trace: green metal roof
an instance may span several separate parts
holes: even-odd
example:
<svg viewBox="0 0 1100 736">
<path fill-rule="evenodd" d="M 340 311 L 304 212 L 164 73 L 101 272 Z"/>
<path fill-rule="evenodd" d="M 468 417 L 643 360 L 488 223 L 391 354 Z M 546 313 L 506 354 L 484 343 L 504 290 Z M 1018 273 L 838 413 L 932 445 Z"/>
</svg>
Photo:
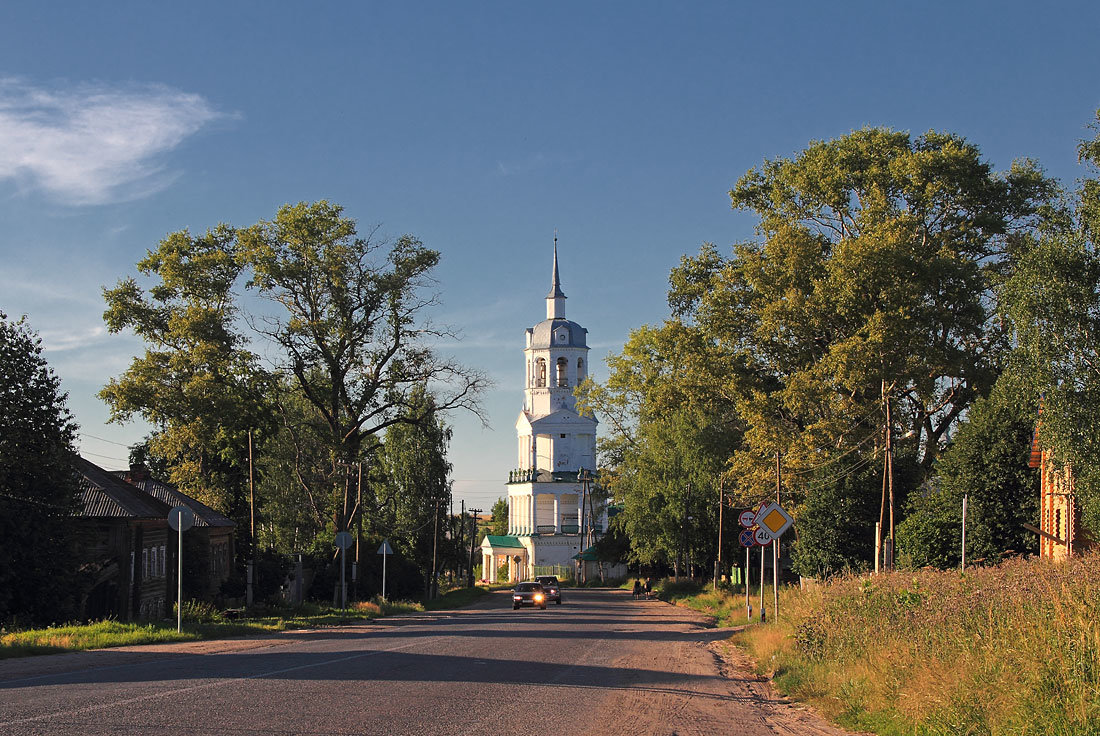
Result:
<svg viewBox="0 0 1100 736">
<path fill-rule="evenodd" d="M 497 548 L 522 548 L 523 546 L 517 536 L 507 535 L 486 535 L 486 538 L 492 547 Z"/>
</svg>

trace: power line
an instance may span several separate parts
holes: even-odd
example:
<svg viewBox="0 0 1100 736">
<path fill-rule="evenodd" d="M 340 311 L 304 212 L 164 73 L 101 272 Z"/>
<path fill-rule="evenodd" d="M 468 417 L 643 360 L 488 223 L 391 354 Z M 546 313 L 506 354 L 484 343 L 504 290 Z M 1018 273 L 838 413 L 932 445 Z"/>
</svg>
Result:
<svg viewBox="0 0 1100 736">
<path fill-rule="evenodd" d="M 80 436 L 89 438 L 115 445 L 117 445 L 129 449 L 131 445 L 110 440 L 87 433 L 83 432 L 78 432 Z"/>
</svg>

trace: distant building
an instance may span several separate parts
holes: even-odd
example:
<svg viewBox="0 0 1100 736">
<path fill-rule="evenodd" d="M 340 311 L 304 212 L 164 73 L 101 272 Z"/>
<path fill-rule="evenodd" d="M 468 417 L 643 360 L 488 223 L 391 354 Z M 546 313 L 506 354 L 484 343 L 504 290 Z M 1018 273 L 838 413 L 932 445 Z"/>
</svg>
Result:
<svg viewBox="0 0 1100 736">
<path fill-rule="evenodd" d="M 524 402 L 516 424 L 518 447 L 517 467 L 509 475 L 507 486 L 509 514 L 508 535 L 488 535 L 482 543 L 483 577 L 495 583 L 500 568 L 507 563 L 509 580 L 527 580 L 538 574 L 576 569 L 575 556 L 585 551 L 581 537 L 582 527 L 591 527 L 593 539 L 607 528 L 607 508 L 592 508 L 591 494 L 584 494 L 583 476 L 595 480 L 597 419 L 577 414 L 574 389 L 586 377 L 588 369 L 587 329 L 565 318 L 565 295 L 561 289 L 555 241 L 551 290 L 546 299 L 546 319 L 526 331 Z"/>
<path fill-rule="evenodd" d="M 1076 498 L 1074 472 L 1071 463 L 1059 464 L 1048 449 L 1042 447 L 1039 438 L 1039 430 L 1037 426 L 1032 441 L 1029 465 L 1040 470 L 1040 520 L 1039 533 L 1040 557 L 1059 560 L 1080 552 L 1092 544 L 1092 538 L 1081 522 L 1081 510 Z"/>
</svg>

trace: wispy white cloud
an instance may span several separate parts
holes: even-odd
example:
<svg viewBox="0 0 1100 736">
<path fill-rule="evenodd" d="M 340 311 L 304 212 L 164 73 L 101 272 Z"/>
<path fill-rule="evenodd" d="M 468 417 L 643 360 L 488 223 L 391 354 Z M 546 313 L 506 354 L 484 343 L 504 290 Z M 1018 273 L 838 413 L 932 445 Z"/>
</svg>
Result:
<svg viewBox="0 0 1100 736">
<path fill-rule="evenodd" d="M 160 157 L 220 115 L 204 98 L 160 85 L 113 86 L 97 84 L 49 88 L 32 86 L 20 80 L 0 77 L 0 180 L 11 180 L 24 189 L 41 189 L 64 203 L 82 205 L 126 201 L 147 196 L 166 187 L 179 175 L 164 167 Z"/>
<path fill-rule="evenodd" d="M 92 325 L 65 329 L 45 329 L 40 332 L 44 352 L 60 352 L 77 350 L 103 342 L 108 333 L 106 327 L 102 325 Z"/>
</svg>

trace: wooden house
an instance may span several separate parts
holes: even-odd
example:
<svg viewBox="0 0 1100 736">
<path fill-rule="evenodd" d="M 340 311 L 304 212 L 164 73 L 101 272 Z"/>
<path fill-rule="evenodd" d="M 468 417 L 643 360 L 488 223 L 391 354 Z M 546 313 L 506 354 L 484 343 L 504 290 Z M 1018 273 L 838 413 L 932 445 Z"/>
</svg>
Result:
<svg viewBox="0 0 1100 736">
<path fill-rule="evenodd" d="M 187 569 L 189 554 L 200 559 L 204 568 L 200 586 L 190 585 L 191 591 L 184 597 L 205 597 L 217 594 L 221 585 L 230 575 L 234 566 L 234 546 L 235 522 L 215 510 L 166 483 L 151 478 L 147 469 L 140 465 L 132 465 L 129 470 L 114 471 L 115 475 L 125 480 L 131 485 L 171 507 L 186 506 L 194 512 L 194 525 L 185 535 L 185 567 L 184 582 L 186 587 L 190 582 Z M 173 531 L 170 535 L 174 544 L 178 543 Z"/>
<path fill-rule="evenodd" d="M 113 617 L 123 620 L 164 618 L 169 612 L 169 595 L 173 555 L 169 545 L 168 505 L 87 460 L 77 457 L 75 462 L 82 499 L 82 509 L 77 515 L 81 538 L 81 570 L 89 576 L 90 587 L 83 605 L 84 616 L 89 619 Z"/>
</svg>

